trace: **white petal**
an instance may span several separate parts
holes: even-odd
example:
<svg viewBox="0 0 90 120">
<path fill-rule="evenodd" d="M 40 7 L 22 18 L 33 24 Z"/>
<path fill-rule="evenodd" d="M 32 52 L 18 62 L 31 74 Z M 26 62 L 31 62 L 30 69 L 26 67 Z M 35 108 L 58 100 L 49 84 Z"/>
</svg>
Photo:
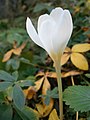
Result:
<svg viewBox="0 0 90 120">
<path fill-rule="evenodd" d="M 37 29 L 39 33 L 39 30 L 41 26 L 41 25 L 45 20 L 50 19 L 50 16 L 47 14 L 43 14 L 45 15 L 41 15 L 38 20 L 38 26 Z"/>
<path fill-rule="evenodd" d="M 39 32 L 39 36 L 41 41 L 42 41 L 43 44 L 45 49 L 51 57 L 52 57 L 51 54 L 51 53 L 55 52 L 53 51 L 52 42 L 52 41 L 54 30 L 56 24 L 53 20 L 52 17 L 51 19 L 48 19 L 44 21 L 41 25 Z M 53 59 L 54 58 L 52 58 L 52 59 Z"/>
<path fill-rule="evenodd" d="M 32 40 L 38 45 L 43 48 L 44 48 L 42 42 L 41 42 L 37 33 L 30 19 L 28 17 L 26 21 L 26 26 L 27 32 Z"/>
<path fill-rule="evenodd" d="M 54 9 L 53 9 L 50 14 L 51 17 L 52 15 L 52 17 L 58 25 L 59 21 L 60 23 L 61 16 L 64 10 L 62 8 L 58 7 Z"/>
<path fill-rule="evenodd" d="M 56 28 L 55 33 L 52 41 L 53 43 L 53 47 L 56 53 L 59 51 L 61 52 L 62 50 L 62 53 L 65 48 L 69 40 L 72 33 L 73 27 L 72 18 L 69 11 L 68 10 L 64 10 L 64 11 L 61 16 L 60 22 L 61 23 L 57 24 L 57 30 Z"/>
</svg>

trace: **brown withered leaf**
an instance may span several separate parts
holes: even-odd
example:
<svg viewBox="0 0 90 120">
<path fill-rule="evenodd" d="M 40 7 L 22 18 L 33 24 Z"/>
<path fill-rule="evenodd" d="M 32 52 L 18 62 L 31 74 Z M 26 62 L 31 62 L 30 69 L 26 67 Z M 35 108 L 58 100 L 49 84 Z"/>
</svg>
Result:
<svg viewBox="0 0 90 120">
<path fill-rule="evenodd" d="M 20 55 L 22 51 L 25 47 L 27 42 L 23 42 L 21 46 L 17 48 L 14 49 L 13 52 L 15 55 Z"/>
<path fill-rule="evenodd" d="M 14 41 L 13 46 L 14 49 L 17 48 L 17 41 Z"/>
<path fill-rule="evenodd" d="M 42 88 L 42 94 L 45 95 L 46 95 L 47 90 L 50 89 L 51 86 L 46 76 L 44 79 L 44 80 Z"/>
<path fill-rule="evenodd" d="M 50 113 L 52 109 L 54 104 L 54 101 L 55 100 L 51 99 L 49 105 L 41 104 L 36 104 L 36 107 L 38 112 L 41 117 L 45 117 Z"/>
<path fill-rule="evenodd" d="M 21 46 L 19 48 L 23 50 L 25 47 L 27 43 L 27 41 L 23 42 Z"/>
<path fill-rule="evenodd" d="M 2 62 L 5 62 L 9 60 L 13 52 L 13 49 L 11 49 L 11 50 L 7 52 L 4 56 L 2 60 Z"/>
<path fill-rule="evenodd" d="M 49 116 L 49 119 L 47 120 L 60 120 L 57 113 L 56 109 L 53 109 Z"/>
<path fill-rule="evenodd" d="M 23 90 L 24 93 L 27 99 L 29 99 L 29 100 L 33 98 L 33 97 L 36 93 L 36 91 L 34 87 L 35 86 L 31 86 L 27 89 Z"/>
<path fill-rule="evenodd" d="M 35 82 L 35 88 L 37 92 L 41 87 L 44 80 L 44 77 L 41 78 Z"/>
<path fill-rule="evenodd" d="M 16 55 L 20 55 L 22 51 L 22 49 L 20 48 L 15 48 L 14 50 L 13 48 L 13 53 Z"/>
<path fill-rule="evenodd" d="M 36 74 L 36 77 L 44 76 L 45 74 L 45 73 L 40 71 L 40 72 L 37 73 L 39 74 Z"/>
<path fill-rule="evenodd" d="M 63 78 L 71 76 L 74 76 L 79 75 L 83 73 L 82 71 L 77 71 L 73 70 L 68 72 L 63 72 L 61 73 L 62 77 Z"/>
<path fill-rule="evenodd" d="M 9 60 L 12 54 L 12 53 L 16 55 L 20 55 L 22 51 L 25 47 L 27 42 L 22 43 L 22 45 L 21 46 L 17 48 L 17 42 L 14 42 L 13 47 L 13 49 L 12 49 L 5 54 L 3 58 L 2 62 L 5 62 Z"/>
<path fill-rule="evenodd" d="M 45 75 L 50 78 L 57 78 L 56 72 L 46 72 Z"/>
</svg>

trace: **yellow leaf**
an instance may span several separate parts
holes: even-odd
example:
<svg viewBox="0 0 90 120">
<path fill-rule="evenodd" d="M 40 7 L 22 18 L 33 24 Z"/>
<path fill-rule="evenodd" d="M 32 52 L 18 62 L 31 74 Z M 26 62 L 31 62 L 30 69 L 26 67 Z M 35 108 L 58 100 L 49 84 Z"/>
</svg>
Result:
<svg viewBox="0 0 90 120">
<path fill-rule="evenodd" d="M 43 105 L 45 106 L 43 114 L 43 117 L 45 117 L 50 113 L 52 109 L 54 104 L 54 100 L 52 99 L 51 98 L 49 105 Z"/>
<path fill-rule="evenodd" d="M 40 73 L 36 74 L 36 77 L 43 76 L 45 75 L 44 72 L 38 72 Z"/>
<path fill-rule="evenodd" d="M 20 47 L 16 48 L 16 46 L 17 42 L 14 46 L 15 50 L 14 48 L 13 53 L 16 55 L 20 55 L 22 51 L 25 47 L 27 42 L 23 42 L 23 43 Z"/>
<path fill-rule="evenodd" d="M 24 42 L 23 42 L 21 46 L 18 48 L 24 49 L 27 43 L 27 41 L 26 41 Z"/>
<path fill-rule="evenodd" d="M 42 89 L 42 94 L 45 95 L 46 95 L 47 90 L 50 89 L 50 85 L 51 86 L 46 76 L 44 79 L 44 81 Z"/>
<path fill-rule="evenodd" d="M 2 62 L 5 62 L 9 60 L 13 52 L 13 49 L 12 49 L 5 54 L 3 59 Z"/>
<path fill-rule="evenodd" d="M 52 100 L 51 98 L 50 103 L 49 105 L 41 104 L 36 104 L 36 107 L 38 111 L 40 116 L 42 117 L 46 117 L 51 111 L 53 107 L 54 103 L 53 98 Z"/>
<path fill-rule="evenodd" d="M 74 65 L 78 68 L 82 70 L 88 70 L 88 63 L 86 59 L 82 54 L 78 53 L 72 53 L 71 56 L 71 60 Z"/>
<path fill-rule="evenodd" d="M 36 81 L 35 84 L 35 88 L 37 92 L 41 87 L 42 84 L 44 80 L 44 77 L 42 77 L 42 78 Z"/>
<path fill-rule="evenodd" d="M 34 87 L 35 86 L 31 86 L 27 89 L 23 90 L 24 93 L 27 99 L 29 99 L 29 100 L 33 98 L 33 97 L 36 93 L 36 91 Z"/>
<path fill-rule="evenodd" d="M 71 76 L 79 75 L 83 73 L 82 71 L 77 71 L 73 70 L 68 72 L 63 72 L 61 73 L 62 77 L 63 78 Z"/>
<path fill-rule="evenodd" d="M 64 53 L 61 58 L 61 65 L 64 65 L 69 59 L 70 58 L 70 54 L 68 53 Z"/>
<path fill-rule="evenodd" d="M 49 116 L 49 119 L 47 120 L 60 120 L 57 114 L 56 109 L 53 109 Z"/>
<path fill-rule="evenodd" d="M 22 49 L 21 48 L 17 48 L 13 50 L 13 53 L 16 55 L 20 55 L 22 51 Z"/>
<path fill-rule="evenodd" d="M 65 53 L 69 52 L 67 53 L 71 52 L 71 49 L 68 47 L 66 47 L 64 51 Z"/>
<path fill-rule="evenodd" d="M 57 78 L 56 72 L 46 72 L 46 76 L 50 78 Z"/>
<path fill-rule="evenodd" d="M 84 44 L 77 44 L 72 47 L 72 52 L 85 52 L 90 50 L 90 44 L 86 43 Z"/>
<path fill-rule="evenodd" d="M 43 117 L 43 113 L 44 107 L 42 104 L 36 104 L 36 107 L 41 117 Z"/>
</svg>

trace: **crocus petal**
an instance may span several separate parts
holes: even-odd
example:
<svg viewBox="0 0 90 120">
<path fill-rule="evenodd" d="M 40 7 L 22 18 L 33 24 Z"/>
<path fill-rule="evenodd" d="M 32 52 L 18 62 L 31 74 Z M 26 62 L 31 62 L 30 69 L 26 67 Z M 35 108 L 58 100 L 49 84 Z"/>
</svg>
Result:
<svg viewBox="0 0 90 120">
<path fill-rule="evenodd" d="M 32 40 L 38 45 L 43 48 L 44 48 L 42 42 L 41 42 L 37 33 L 30 19 L 28 17 L 26 21 L 26 26 L 27 32 Z"/>
<path fill-rule="evenodd" d="M 60 23 L 61 16 L 64 10 L 62 8 L 58 7 L 54 9 L 53 9 L 50 14 L 50 16 L 54 19 L 57 24 Z"/>
<path fill-rule="evenodd" d="M 47 14 L 43 14 L 45 15 L 41 15 L 38 20 L 38 24 L 37 28 L 38 32 L 38 34 L 41 26 L 41 25 L 45 20 L 50 19 L 50 16 Z"/>
<path fill-rule="evenodd" d="M 60 50 L 60 53 L 62 50 L 62 53 L 65 48 L 69 40 L 73 29 L 73 25 L 71 16 L 69 11 L 68 10 L 64 10 L 61 16 L 61 18 L 59 24 L 58 23 L 55 31 L 54 29 L 55 33 L 53 36 L 53 40 L 52 41 L 54 50 L 57 54 Z"/>
<path fill-rule="evenodd" d="M 50 20 L 48 19 L 44 21 L 41 25 L 39 32 L 39 35 L 40 39 L 42 42 L 45 49 L 51 57 L 52 57 L 51 54 L 53 51 L 52 43 L 52 39 L 54 31 L 55 26 L 56 24 L 50 16 Z M 52 59 L 53 59 L 54 58 L 52 58 Z"/>
</svg>

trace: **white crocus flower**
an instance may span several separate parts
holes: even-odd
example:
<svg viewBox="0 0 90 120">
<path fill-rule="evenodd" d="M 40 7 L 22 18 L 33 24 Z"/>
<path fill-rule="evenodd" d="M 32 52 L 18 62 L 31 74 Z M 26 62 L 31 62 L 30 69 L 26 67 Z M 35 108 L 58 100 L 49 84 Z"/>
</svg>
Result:
<svg viewBox="0 0 90 120">
<path fill-rule="evenodd" d="M 65 48 L 69 40 L 72 33 L 73 27 L 72 18 L 70 12 L 67 10 L 63 10 L 62 8 L 58 7 L 54 9 L 53 9 L 50 14 L 51 15 L 45 14 L 40 16 L 38 20 L 37 33 L 30 19 L 28 17 L 26 23 L 26 28 L 29 35 L 34 42 L 38 45 L 46 50 L 54 62 L 55 63 L 55 67 L 57 75 L 58 86 L 59 96 L 59 102 L 60 116 L 60 120 L 63 120 L 63 106 L 62 89 L 61 72 L 60 66 L 61 55 L 62 55 Z"/>
<path fill-rule="evenodd" d="M 73 26 L 72 19 L 70 12 L 67 10 L 63 10 L 62 8 L 58 7 L 54 9 L 53 9 L 50 14 L 51 15 L 45 14 L 40 16 L 38 20 L 37 32 L 35 29 L 30 19 L 28 17 L 26 23 L 26 28 L 28 33 L 30 37 L 36 44 L 45 49 L 53 60 L 54 61 L 59 57 L 61 56 L 69 40 L 72 33 Z"/>
</svg>

